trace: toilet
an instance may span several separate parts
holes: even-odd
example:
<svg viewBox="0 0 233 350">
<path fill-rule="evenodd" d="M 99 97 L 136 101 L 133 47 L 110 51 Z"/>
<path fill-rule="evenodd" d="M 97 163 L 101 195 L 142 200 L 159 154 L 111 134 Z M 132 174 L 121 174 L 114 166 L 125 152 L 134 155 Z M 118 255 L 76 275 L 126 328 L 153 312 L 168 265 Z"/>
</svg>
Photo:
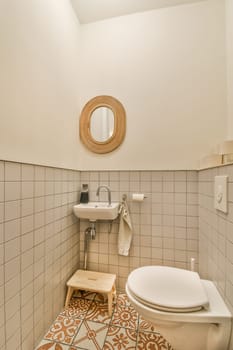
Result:
<svg viewBox="0 0 233 350">
<path fill-rule="evenodd" d="M 232 316 L 212 281 L 200 279 L 198 273 L 191 271 L 171 267 L 161 266 L 146 266 L 133 270 L 128 277 L 126 285 L 126 293 L 130 301 L 140 315 L 146 320 L 155 325 L 157 331 L 163 335 L 172 346 L 174 350 L 228 350 L 231 331 Z"/>
</svg>

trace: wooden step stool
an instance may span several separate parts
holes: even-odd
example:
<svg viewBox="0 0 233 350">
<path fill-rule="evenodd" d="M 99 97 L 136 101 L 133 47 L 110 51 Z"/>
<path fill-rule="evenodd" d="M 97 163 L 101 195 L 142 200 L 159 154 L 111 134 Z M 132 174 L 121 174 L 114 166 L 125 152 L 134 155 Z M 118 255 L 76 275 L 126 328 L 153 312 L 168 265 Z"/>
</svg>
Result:
<svg viewBox="0 0 233 350">
<path fill-rule="evenodd" d="M 74 290 L 82 290 L 107 294 L 108 302 L 108 308 L 109 316 L 113 315 L 112 314 L 112 301 L 116 299 L 116 289 L 115 285 L 116 275 L 114 274 L 96 272 L 84 270 L 77 270 L 73 276 L 68 280 L 67 285 L 68 289 L 65 303 L 65 307 L 68 306 Z"/>
</svg>

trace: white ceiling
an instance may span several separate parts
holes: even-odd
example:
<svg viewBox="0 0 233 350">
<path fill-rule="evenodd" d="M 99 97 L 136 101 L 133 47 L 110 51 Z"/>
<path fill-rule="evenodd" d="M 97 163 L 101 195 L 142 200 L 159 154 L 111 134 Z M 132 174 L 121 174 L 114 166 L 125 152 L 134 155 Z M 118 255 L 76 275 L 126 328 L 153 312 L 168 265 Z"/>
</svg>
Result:
<svg viewBox="0 0 233 350">
<path fill-rule="evenodd" d="M 93 22 L 105 19 L 124 15 L 138 12 L 142 12 L 158 8 L 166 7 L 197 2 L 204 1 L 206 0 L 71 0 L 73 6 L 81 24 Z"/>
</svg>

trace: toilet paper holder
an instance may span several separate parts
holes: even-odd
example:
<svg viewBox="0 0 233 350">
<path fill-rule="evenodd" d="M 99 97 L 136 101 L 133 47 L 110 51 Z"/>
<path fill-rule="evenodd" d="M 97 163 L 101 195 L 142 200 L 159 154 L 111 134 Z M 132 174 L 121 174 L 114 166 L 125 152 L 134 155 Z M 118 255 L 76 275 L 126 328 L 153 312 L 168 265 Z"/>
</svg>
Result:
<svg viewBox="0 0 233 350">
<path fill-rule="evenodd" d="M 148 197 L 141 193 L 133 193 L 132 196 L 132 201 L 142 201 L 147 198 L 148 198 Z M 123 202 L 127 200 L 127 194 L 123 194 L 122 196 L 122 200 Z M 140 199 L 133 199 L 135 198 L 142 198 Z M 139 196 L 140 194 L 140 197 L 136 197 L 134 196 Z"/>
</svg>

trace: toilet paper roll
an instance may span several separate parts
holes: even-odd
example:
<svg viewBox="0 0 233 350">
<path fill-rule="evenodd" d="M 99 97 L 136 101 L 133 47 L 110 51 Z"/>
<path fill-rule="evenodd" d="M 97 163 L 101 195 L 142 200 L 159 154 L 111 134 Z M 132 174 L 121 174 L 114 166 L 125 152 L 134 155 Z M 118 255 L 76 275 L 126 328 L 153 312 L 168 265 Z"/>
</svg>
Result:
<svg viewBox="0 0 233 350">
<path fill-rule="evenodd" d="M 132 199 L 133 201 L 142 202 L 143 201 L 145 197 L 144 194 L 137 193 L 133 193 L 135 194 L 132 194 Z"/>
</svg>

